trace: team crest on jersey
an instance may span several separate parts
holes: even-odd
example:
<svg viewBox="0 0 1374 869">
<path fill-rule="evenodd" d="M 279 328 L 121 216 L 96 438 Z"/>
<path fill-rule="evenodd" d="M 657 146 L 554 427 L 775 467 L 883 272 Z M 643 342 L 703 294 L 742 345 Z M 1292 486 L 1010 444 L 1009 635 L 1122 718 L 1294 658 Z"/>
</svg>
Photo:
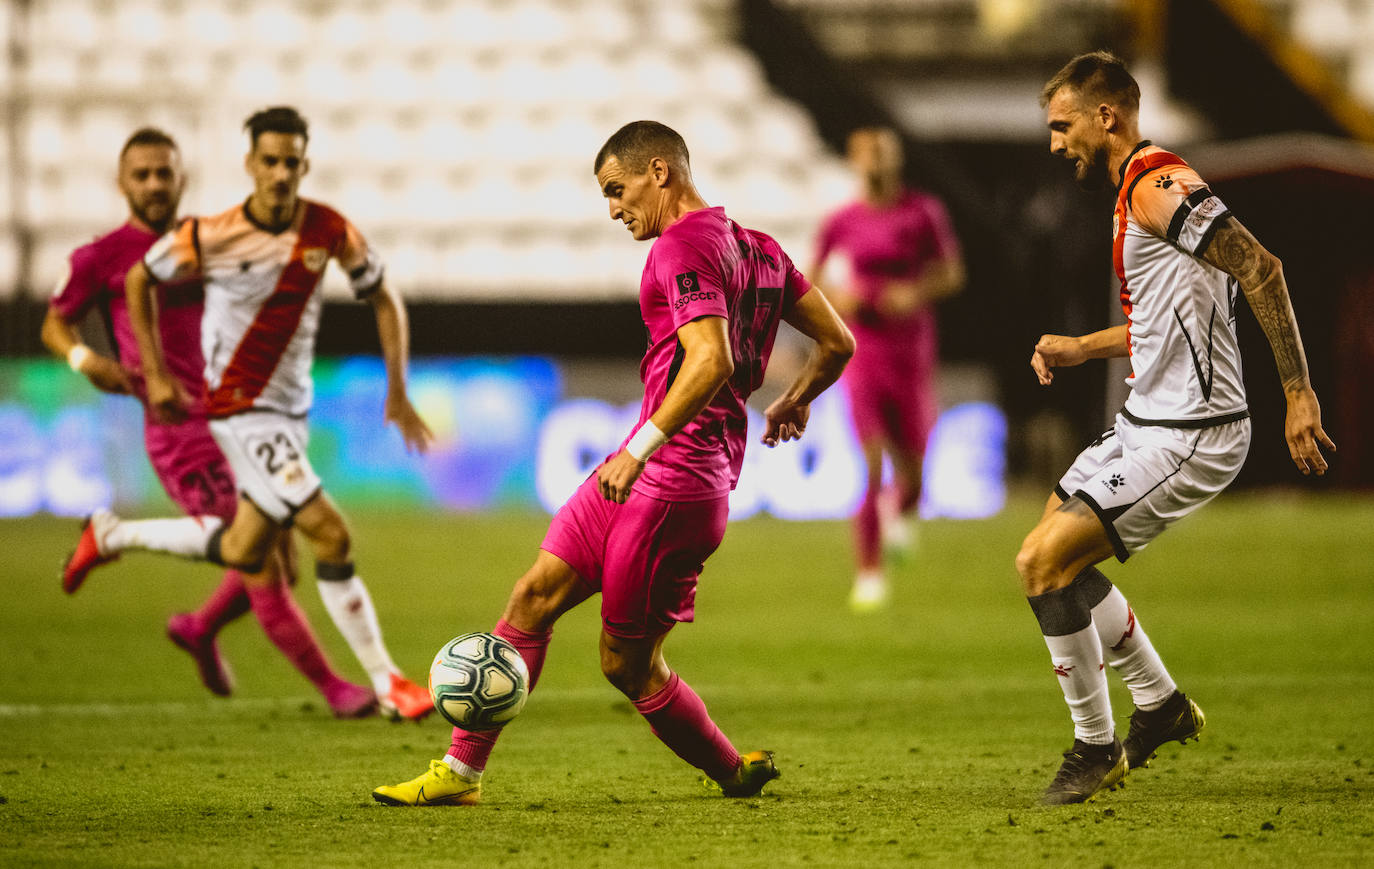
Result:
<svg viewBox="0 0 1374 869">
<path fill-rule="evenodd" d="M 319 247 L 312 247 L 304 250 L 302 254 L 302 263 L 311 273 L 318 273 L 322 271 L 327 263 L 329 256 L 328 249 Z"/>
<path fill-rule="evenodd" d="M 1113 215 L 1112 234 L 1112 238 L 1115 239 L 1119 235 L 1120 229 L 1120 213 L 1115 211 Z"/>
<path fill-rule="evenodd" d="M 294 486 L 299 485 L 305 480 L 305 473 L 299 462 L 290 462 L 281 470 L 281 479 L 283 484 L 287 486 Z"/>
</svg>

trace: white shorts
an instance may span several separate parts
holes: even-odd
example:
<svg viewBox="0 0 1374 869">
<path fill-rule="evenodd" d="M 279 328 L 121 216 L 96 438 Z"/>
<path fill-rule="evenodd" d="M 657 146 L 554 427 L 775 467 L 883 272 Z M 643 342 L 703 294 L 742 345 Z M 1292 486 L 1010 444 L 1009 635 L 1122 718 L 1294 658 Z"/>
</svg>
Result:
<svg viewBox="0 0 1374 869">
<path fill-rule="evenodd" d="M 1248 452 L 1252 427 L 1249 418 L 1210 427 L 1191 429 L 1135 424 L 1118 414 L 1115 425 L 1079 455 L 1054 489 L 1061 499 L 1077 497 L 1090 507 L 1102 522 L 1119 561 L 1124 562 L 1172 524 L 1213 499 L 1238 475 Z"/>
<path fill-rule="evenodd" d="M 277 523 L 285 523 L 321 489 L 321 482 L 307 458 L 308 428 L 305 420 L 267 411 L 252 411 L 209 421 L 210 431 L 229 463 L 236 479 L 239 493 Z"/>
</svg>

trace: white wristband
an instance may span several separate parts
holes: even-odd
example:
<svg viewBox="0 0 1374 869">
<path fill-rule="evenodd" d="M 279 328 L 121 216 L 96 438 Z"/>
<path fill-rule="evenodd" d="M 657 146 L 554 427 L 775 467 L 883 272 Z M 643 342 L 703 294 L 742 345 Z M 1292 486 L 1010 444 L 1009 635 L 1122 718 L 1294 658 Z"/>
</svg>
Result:
<svg viewBox="0 0 1374 869">
<path fill-rule="evenodd" d="M 82 368 L 85 363 L 93 354 L 91 348 L 84 344 L 76 344 L 67 352 L 67 363 L 72 370 L 77 373 L 83 373 Z"/>
<path fill-rule="evenodd" d="M 668 438 L 650 419 L 641 426 L 625 445 L 625 450 L 640 462 L 647 462 L 648 458 L 664 444 Z"/>
</svg>

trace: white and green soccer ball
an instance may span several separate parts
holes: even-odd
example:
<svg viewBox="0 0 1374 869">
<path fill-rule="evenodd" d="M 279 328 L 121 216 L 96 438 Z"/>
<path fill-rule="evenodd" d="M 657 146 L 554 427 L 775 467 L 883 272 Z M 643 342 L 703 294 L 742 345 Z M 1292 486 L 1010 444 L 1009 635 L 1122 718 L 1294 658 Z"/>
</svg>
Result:
<svg viewBox="0 0 1374 869">
<path fill-rule="evenodd" d="M 508 641 L 489 633 L 465 633 L 447 642 L 436 655 L 429 671 L 429 688 L 435 707 L 444 718 L 457 727 L 472 731 L 489 731 L 499 729 L 512 720 L 522 709 L 528 695 L 528 670 L 518 651 Z"/>
</svg>

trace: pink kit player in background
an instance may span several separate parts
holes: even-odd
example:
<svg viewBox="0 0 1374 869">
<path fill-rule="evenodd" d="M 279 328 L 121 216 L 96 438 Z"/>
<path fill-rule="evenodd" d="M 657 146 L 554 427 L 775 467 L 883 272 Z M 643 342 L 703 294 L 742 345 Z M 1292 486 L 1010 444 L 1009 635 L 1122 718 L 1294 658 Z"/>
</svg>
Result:
<svg viewBox="0 0 1374 869">
<path fill-rule="evenodd" d="M 867 489 L 855 520 L 857 571 L 849 603 L 857 611 L 868 611 L 886 604 L 889 594 L 881 557 L 884 540 L 900 551 L 909 547 L 909 531 L 903 518 L 918 506 L 925 446 L 938 414 L 936 379 L 938 353 L 934 303 L 958 292 L 965 281 L 960 249 L 943 206 L 935 197 L 903 186 L 901 143 L 892 129 L 864 128 L 850 134 L 849 159 L 863 186 L 861 198 L 828 217 L 820 233 L 813 274 L 819 277 L 829 257 L 838 254 L 849 260 L 851 275 L 834 295 L 836 306 L 855 335 L 858 349 L 843 378 L 867 468 Z M 883 456 L 890 458 L 895 475 L 893 491 L 882 492 Z"/>
<path fill-rule="evenodd" d="M 168 282 L 159 287 L 160 334 L 170 371 L 189 397 L 182 422 L 161 421 L 148 408 L 142 366 L 124 295 L 124 277 L 174 221 L 184 181 L 179 153 L 173 140 L 163 132 L 146 127 L 133 134 L 120 154 L 119 181 L 131 209 L 128 223 L 72 253 L 68 273 L 55 291 L 43 328 L 43 341 L 103 391 L 134 394 L 145 406 L 145 443 L 149 460 L 168 495 L 189 515 L 212 515 L 228 522 L 236 511 L 236 482 L 209 430 L 206 418 L 199 337 L 205 290 L 199 277 Z M 199 611 L 174 615 L 167 625 L 168 636 L 195 659 L 204 685 L 218 696 L 232 693 L 232 677 L 218 651 L 216 636 L 222 627 L 251 608 L 270 639 L 321 692 L 337 716 L 354 717 L 375 710 L 374 693 L 340 678 L 330 667 L 290 591 L 290 552 L 283 546 L 260 576 L 227 569 L 220 585 Z M 80 341 L 76 326 L 92 309 L 99 311 L 119 359 L 98 356 Z M 63 583 L 68 594 L 76 591 L 85 575 Z"/>
<path fill-rule="evenodd" d="M 238 501 L 230 517 L 203 514 L 184 519 L 125 520 L 106 510 L 95 511 L 63 573 L 69 584 L 127 550 L 147 550 L 257 571 L 296 530 L 309 544 L 315 556 L 317 584 L 327 611 L 370 678 L 380 709 L 392 717 L 420 718 L 433 709 L 427 690 L 403 676 L 386 647 L 370 593 L 355 571 L 351 535 L 341 513 L 326 494 L 309 460 L 307 415 L 313 399 L 311 367 L 322 302 L 320 282 L 331 258 L 347 272 L 355 296 L 374 308 L 387 375 L 385 420 L 396 424 L 409 448 L 424 450 L 433 436 L 409 400 L 405 385 L 408 356 L 408 325 L 403 301 L 385 282 L 381 263 L 351 223 L 329 207 L 300 198 L 298 188 L 307 171 L 308 123 L 293 107 L 279 106 L 256 112 L 245 124 L 251 143 L 244 165 L 255 186 L 245 202 L 212 217 L 191 219 L 158 240 L 124 278 L 129 315 L 147 381 L 147 403 L 154 414 L 170 420 L 183 417 L 195 401 L 174 375 L 158 336 L 159 312 L 153 301 L 153 287 L 197 276 L 205 282 L 205 302 L 199 330 L 208 427 L 236 480 Z"/>
</svg>

